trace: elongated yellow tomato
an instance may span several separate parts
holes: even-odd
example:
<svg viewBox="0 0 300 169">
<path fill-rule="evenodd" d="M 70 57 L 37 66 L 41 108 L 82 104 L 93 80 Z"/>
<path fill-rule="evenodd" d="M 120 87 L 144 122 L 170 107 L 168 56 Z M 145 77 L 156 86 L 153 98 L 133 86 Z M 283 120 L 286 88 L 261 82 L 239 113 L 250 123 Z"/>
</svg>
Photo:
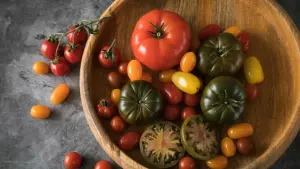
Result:
<svg viewBox="0 0 300 169">
<path fill-rule="evenodd" d="M 47 74 L 49 71 L 49 65 L 47 63 L 43 62 L 35 62 L 32 68 L 34 72 L 35 73 L 41 75 Z"/>
<path fill-rule="evenodd" d="M 114 89 L 113 91 L 112 89 L 111 96 L 111 100 L 116 104 L 120 103 L 119 102 L 121 90 L 119 89 Z"/>
<path fill-rule="evenodd" d="M 127 72 L 128 76 L 130 79 L 130 80 L 134 81 L 135 80 L 141 80 L 143 71 L 142 68 L 142 67 L 141 63 L 137 60 L 131 60 L 128 64 L 127 68 Z"/>
<path fill-rule="evenodd" d="M 189 72 L 193 70 L 195 68 L 196 64 L 196 56 L 193 52 L 189 52 L 185 54 L 182 58 L 180 62 L 180 67 L 183 72 Z"/>
<path fill-rule="evenodd" d="M 264 79 L 264 74 L 263 69 L 260 62 L 255 56 L 251 56 L 251 57 L 246 58 L 244 62 L 244 74 L 246 79 L 248 83 L 253 84 L 261 83 Z"/>
<path fill-rule="evenodd" d="M 162 71 L 159 73 L 159 80 L 164 83 L 168 83 L 172 82 L 172 75 L 177 71 L 174 69 L 170 69 Z"/>
<path fill-rule="evenodd" d="M 50 99 L 52 104 L 59 104 L 63 102 L 68 96 L 70 92 L 70 90 L 68 86 L 66 85 L 68 84 L 60 84 L 60 85 L 56 87 L 53 91 Z"/>
<path fill-rule="evenodd" d="M 242 29 L 238 26 L 230 26 L 232 27 L 228 27 L 224 32 L 230 33 L 236 37 L 240 34 L 241 30 Z"/>
<path fill-rule="evenodd" d="M 227 137 L 226 137 L 222 139 L 221 144 L 221 149 L 223 153 L 226 157 L 231 157 L 235 155 L 236 151 L 236 146 L 233 140 Z"/>
<path fill-rule="evenodd" d="M 190 73 L 180 72 L 175 72 L 172 76 L 172 82 L 181 90 L 186 93 L 190 94 L 194 94 L 198 92 L 202 84 L 201 83 L 200 79 L 194 75 Z"/>
<path fill-rule="evenodd" d="M 43 105 L 35 105 L 31 108 L 30 113 L 33 118 L 41 119 L 45 119 L 49 117 L 51 113 L 51 110 L 47 107 Z"/>
<path fill-rule="evenodd" d="M 239 123 L 241 124 L 236 124 L 232 126 L 229 128 L 227 133 L 230 138 L 233 139 L 238 139 L 248 137 L 252 135 L 254 131 L 254 130 L 251 124 L 247 123 Z"/>
<path fill-rule="evenodd" d="M 228 164 L 228 160 L 227 157 L 219 155 L 215 156 L 213 159 L 206 161 L 207 166 L 212 169 L 224 169 L 226 168 Z"/>
</svg>

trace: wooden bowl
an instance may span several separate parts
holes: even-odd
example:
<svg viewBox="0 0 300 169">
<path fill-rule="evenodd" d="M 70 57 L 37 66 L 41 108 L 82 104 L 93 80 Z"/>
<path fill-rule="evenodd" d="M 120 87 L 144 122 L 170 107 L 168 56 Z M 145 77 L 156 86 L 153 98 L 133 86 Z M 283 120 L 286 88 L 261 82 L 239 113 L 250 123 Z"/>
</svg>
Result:
<svg viewBox="0 0 300 169">
<path fill-rule="evenodd" d="M 260 169 L 267 168 L 271 165 L 280 157 L 290 144 L 298 132 L 300 124 L 300 115 L 299 111 L 300 99 L 300 57 L 299 38 L 298 31 L 292 21 L 284 11 L 275 1 L 267 0 L 254 1 L 250 0 L 146 0 L 117 0 L 109 7 L 116 16 L 111 19 L 106 20 L 101 26 L 98 34 L 90 36 L 85 49 L 80 72 L 80 85 L 82 104 L 89 125 L 94 135 L 102 147 L 112 159 L 122 167 L 126 169 L 136 169 L 155 168 L 148 165 L 142 158 L 138 150 L 126 154 L 115 145 L 118 136 L 111 131 L 108 120 L 100 120 L 96 114 L 95 107 L 101 98 L 110 97 L 110 93 L 112 89 L 107 82 L 107 73 L 112 70 L 103 69 L 100 65 L 97 58 L 100 51 L 103 46 L 111 43 L 114 38 L 118 39 L 116 45 L 120 50 L 123 60 L 128 60 L 134 58 L 130 46 L 130 40 L 132 32 L 137 21 L 142 15 L 155 8 L 170 10 L 180 14 L 190 23 L 193 34 L 193 40 L 194 50 L 199 44 L 197 38 L 197 34 L 201 28 L 208 24 L 213 23 L 219 24 L 224 28 L 233 25 L 238 25 L 251 34 L 251 46 L 248 55 L 254 55 L 258 57 L 261 62 L 264 69 L 265 76 L 265 80 L 259 87 L 259 95 L 257 100 L 247 104 L 243 120 L 250 123 L 254 126 L 255 132 L 252 138 L 255 144 L 256 150 L 252 156 L 242 156 L 238 155 L 230 159 L 228 168 L 233 169 L 241 168 L 246 169 Z M 106 10 L 102 16 L 109 16 L 109 10 Z M 131 127 L 127 130 L 132 130 L 135 128 Z M 200 165 L 205 166 L 203 161 Z M 142 130 L 143 126 L 137 128 Z"/>
</svg>

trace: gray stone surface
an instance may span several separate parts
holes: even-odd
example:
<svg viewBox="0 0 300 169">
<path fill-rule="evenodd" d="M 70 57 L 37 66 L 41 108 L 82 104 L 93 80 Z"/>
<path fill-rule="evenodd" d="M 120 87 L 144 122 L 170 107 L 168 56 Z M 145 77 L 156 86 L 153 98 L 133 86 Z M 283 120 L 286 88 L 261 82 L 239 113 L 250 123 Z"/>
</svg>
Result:
<svg viewBox="0 0 300 169">
<path fill-rule="evenodd" d="M 36 35 L 43 35 L 64 30 L 69 26 L 84 19 L 92 19 L 98 17 L 103 10 L 113 1 L 111 0 L 0 0 L 0 116 L 0 169 L 54 169 L 63 168 L 63 158 L 66 153 L 70 151 L 78 151 L 86 158 L 82 168 L 87 169 L 92 169 L 96 161 L 102 159 L 110 160 L 106 154 L 97 143 L 88 126 L 81 107 L 79 92 L 79 66 L 72 67 L 72 74 L 66 77 L 55 77 L 51 74 L 46 76 L 37 76 L 32 73 L 31 66 L 36 61 L 48 61 L 40 55 L 39 48 L 41 41 Z M 300 136 L 298 136 L 294 142 L 283 156 L 271 169 L 300 169 Z M 49 97 L 53 88 L 62 82 L 66 82 L 72 89 L 70 97 L 63 105 L 54 106 L 49 103 Z M 33 104 L 39 104 L 37 103 L 48 105 L 53 111 L 49 120 L 35 120 L 31 118 L 28 112 Z M 300 2 L 297 0 L 281 0 L 279 1 L 292 17 L 298 26 L 300 26 Z M 119 168 L 116 164 L 114 168 Z"/>
</svg>

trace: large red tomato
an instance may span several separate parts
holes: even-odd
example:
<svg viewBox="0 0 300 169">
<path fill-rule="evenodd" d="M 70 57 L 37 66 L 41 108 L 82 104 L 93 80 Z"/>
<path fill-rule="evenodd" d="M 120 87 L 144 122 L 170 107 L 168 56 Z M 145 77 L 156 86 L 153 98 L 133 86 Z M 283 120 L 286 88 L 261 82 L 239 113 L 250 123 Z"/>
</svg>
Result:
<svg viewBox="0 0 300 169">
<path fill-rule="evenodd" d="M 136 58 L 142 63 L 153 70 L 163 70 L 171 68 L 179 63 L 182 56 L 187 52 L 190 47 L 191 43 L 191 34 L 189 25 L 182 17 L 175 13 L 169 11 L 159 10 L 153 10 L 141 17 L 138 21 L 134 29 L 131 40 L 131 44 L 133 52 Z"/>
</svg>

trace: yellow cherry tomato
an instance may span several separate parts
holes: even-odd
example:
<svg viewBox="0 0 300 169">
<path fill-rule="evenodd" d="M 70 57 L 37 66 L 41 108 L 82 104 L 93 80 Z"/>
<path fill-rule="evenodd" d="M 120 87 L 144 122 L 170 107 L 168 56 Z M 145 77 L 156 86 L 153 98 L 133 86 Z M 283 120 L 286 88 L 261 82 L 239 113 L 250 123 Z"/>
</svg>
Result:
<svg viewBox="0 0 300 169">
<path fill-rule="evenodd" d="M 215 156 L 213 159 L 206 161 L 207 166 L 212 169 L 224 169 L 226 168 L 228 164 L 228 160 L 227 157 L 219 155 Z"/>
<path fill-rule="evenodd" d="M 152 74 L 151 74 L 147 72 L 143 72 L 142 75 L 142 76 L 141 80 L 148 81 L 146 82 L 152 83 Z"/>
<path fill-rule="evenodd" d="M 242 29 L 238 26 L 232 26 L 228 28 L 223 32 L 225 32 L 230 33 L 236 37 L 240 34 L 241 30 Z"/>
<path fill-rule="evenodd" d="M 43 62 L 35 62 L 32 68 L 34 72 L 35 73 L 41 75 L 47 74 L 49 71 L 49 65 L 47 63 Z"/>
<path fill-rule="evenodd" d="M 236 146 L 233 140 L 227 137 L 226 137 L 222 139 L 221 144 L 221 149 L 223 153 L 226 157 L 233 157 L 235 155 L 236 151 Z"/>
<path fill-rule="evenodd" d="M 50 100 L 52 104 L 59 104 L 63 102 L 68 96 L 70 92 L 70 90 L 68 86 L 66 85 L 68 84 L 61 84 L 55 88 L 52 93 Z"/>
<path fill-rule="evenodd" d="M 246 79 L 248 83 L 253 84 L 261 83 L 264 79 L 264 74 L 263 69 L 259 60 L 254 56 L 253 56 L 245 59 L 244 64 L 244 74 Z"/>
<path fill-rule="evenodd" d="M 111 96 L 111 100 L 116 104 L 120 103 L 119 102 L 121 90 L 119 89 L 114 89 L 113 91 L 112 89 Z"/>
<path fill-rule="evenodd" d="M 142 76 L 142 67 L 141 63 L 137 60 L 131 60 L 128 64 L 127 68 L 127 72 L 128 76 L 130 79 L 130 80 L 134 81 L 132 80 L 141 80 Z"/>
<path fill-rule="evenodd" d="M 164 83 L 168 83 L 172 82 L 172 75 L 177 71 L 174 69 L 170 69 L 162 71 L 159 73 L 159 80 Z"/>
<path fill-rule="evenodd" d="M 178 88 L 184 92 L 190 94 L 194 94 L 198 92 L 202 85 L 200 79 L 194 75 L 190 73 L 180 72 L 175 72 L 172 76 L 172 81 L 177 87 Z"/>
<path fill-rule="evenodd" d="M 47 107 L 43 105 L 35 105 L 31 108 L 30 113 L 33 118 L 41 119 L 45 119 L 49 117 L 51 113 L 51 110 Z"/>
<path fill-rule="evenodd" d="M 251 124 L 247 123 L 239 123 L 241 124 L 236 124 L 232 126 L 228 129 L 228 133 L 227 133 L 230 138 L 233 139 L 238 139 L 251 136 L 253 134 L 254 130 Z"/>
<path fill-rule="evenodd" d="M 196 56 L 193 52 L 189 52 L 185 54 L 182 58 L 180 62 L 180 67 L 182 71 L 183 72 L 190 72 L 195 68 L 196 64 Z"/>
</svg>

